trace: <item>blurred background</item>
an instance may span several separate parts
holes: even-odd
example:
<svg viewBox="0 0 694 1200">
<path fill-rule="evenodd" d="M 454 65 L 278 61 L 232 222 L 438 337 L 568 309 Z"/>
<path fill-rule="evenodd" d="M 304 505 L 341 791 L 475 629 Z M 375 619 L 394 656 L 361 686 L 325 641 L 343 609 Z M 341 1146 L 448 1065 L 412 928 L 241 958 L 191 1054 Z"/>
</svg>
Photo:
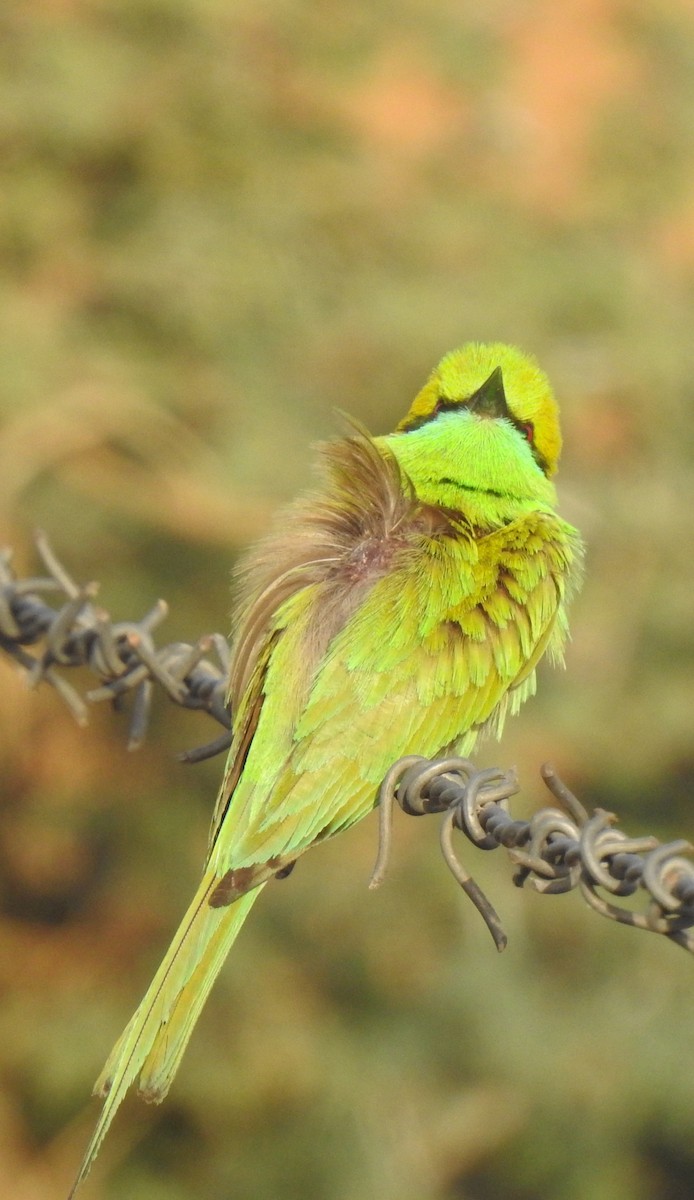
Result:
<svg viewBox="0 0 694 1200">
<path fill-rule="evenodd" d="M 41 525 L 76 578 L 101 580 L 101 600 L 118 619 L 139 617 L 163 594 L 173 610 L 159 639 L 189 639 L 230 626 L 229 574 L 236 555 L 310 475 L 311 443 L 339 431 L 341 409 L 379 433 L 391 429 L 441 353 L 468 339 L 512 340 L 538 356 L 562 400 L 566 448 L 559 483 L 563 513 L 583 529 L 588 545 L 586 585 L 574 606 L 566 673 L 542 668 L 539 694 L 479 761 L 518 766 L 525 789 L 517 813 L 545 802 L 537 767 L 550 758 L 587 805 L 614 809 L 630 832 L 684 837 L 694 829 L 694 684 L 692 626 L 694 579 L 694 16 L 687 0 L 342 1 L 332 0 L 3 0 L 0 24 L 0 528 L 22 574 L 37 570 L 31 530 Z M 441 863 L 435 825 L 399 819 L 391 876 L 378 893 L 366 891 L 377 842 L 374 818 L 305 858 L 289 881 L 267 887 L 215 988 L 165 1106 L 125 1103 L 83 1194 L 122 1200 L 490 1200 L 680 1200 L 694 1192 L 692 962 L 675 946 L 599 920 L 577 899 L 517 893 L 502 854 L 466 858 L 502 915 L 511 945 L 501 957 Z M 126 753 L 126 719 L 101 707 L 80 730 L 48 686 L 30 694 L 17 668 L 0 665 L 0 1199 L 49 1200 L 66 1195 L 97 1114 L 90 1085 L 154 971 L 197 882 L 222 760 L 185 769 L 173 755 L 217 734 L 210 721 L 157 700 L 152 736 L 137 754 Z"/>
</svg>

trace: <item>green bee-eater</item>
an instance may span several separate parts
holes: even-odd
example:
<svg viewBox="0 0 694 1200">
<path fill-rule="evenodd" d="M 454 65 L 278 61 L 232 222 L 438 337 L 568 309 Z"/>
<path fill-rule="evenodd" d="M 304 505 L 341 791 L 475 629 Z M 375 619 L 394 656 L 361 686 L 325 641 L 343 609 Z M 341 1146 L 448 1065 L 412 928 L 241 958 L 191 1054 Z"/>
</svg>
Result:
<svg viewBox="0 0 694 1200">
<path fill-rule="evenodd" d="M 576 580 L 581 549 L 579 534 L 556 515 L 553 482 L 561 445 L 557 406 L 547 379 L 532 359 L 504 344 L 470 344 L 443 357 L 394 433 L 374 439 L 361 431 L 321 448 L 322 483 L 282 513 L 272 533 L 249 554 L 240 570 L 229 694 L 234 726 L 233 740 L 213 819 L 203 880 L 148 991 L 113 1050 L 94 1089 L 106 1101 L 75 1186 L 83 1181 L 126 1090 L 139 1077 L 139 1091 L 147 1101 L 160 1102 L 166 1095 L 204 1001 L 237 934 L 264 885 L 310 847 L 350 826 L 374 808 L 379 783 L 393 761 L 406 754 L 468 753 L 482 729 L 500 733 L 507 712 L 514 713 L 535 688 L 535 666 L 545 651 L 559 661 L 567 632 L 565 602 Z"/>
</svg>

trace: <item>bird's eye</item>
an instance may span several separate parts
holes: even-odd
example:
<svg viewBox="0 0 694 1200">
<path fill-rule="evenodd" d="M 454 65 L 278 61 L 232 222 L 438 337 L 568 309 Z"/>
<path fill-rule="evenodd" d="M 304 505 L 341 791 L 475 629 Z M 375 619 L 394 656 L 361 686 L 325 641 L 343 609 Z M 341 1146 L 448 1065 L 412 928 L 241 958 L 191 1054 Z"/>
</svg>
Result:
<svg viewBox="0 0 694 1200">
<path fill-rule="evenodd" d="M 529 443 L 532 445 L 534 437 L 534 424 L 531 422 L 521 422 L 518 426 L 519 430 Z"/>
</svg>

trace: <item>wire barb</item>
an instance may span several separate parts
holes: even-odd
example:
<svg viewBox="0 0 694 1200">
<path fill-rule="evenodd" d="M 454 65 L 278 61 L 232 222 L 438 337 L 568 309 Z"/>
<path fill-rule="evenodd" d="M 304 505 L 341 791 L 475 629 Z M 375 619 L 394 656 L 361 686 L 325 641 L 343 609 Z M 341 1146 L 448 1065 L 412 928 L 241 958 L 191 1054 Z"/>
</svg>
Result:
<svg viewBox="0 0 694 1200">
<path fill-rule="evenodd" d="M 694 953 L 694 864 L 686 856 L 694 847 L 682 839 L 662 845 L 655 837 L 631 838 L 614 828 L 615 816 L 598 808 L 591 816 L 548 763 L 539 772 L 548 790 L 561 807 L 542 808 L 528 820 L 514 820 L 508 812 L 508 800 L 519 791 L 515 771 L 477 770 L 471 761 L 460 757 L 434 760 L 408 755 L 391 766 L 379 790 L 379 841 L 377 858 L 369 886 L 377 888 L 385 876 L 392 847 L 392 814 L 395 801 L 408 816 L 444 813 L 440 834 L 441 849 L 447 866 L 481 913 L 500 951 L 507 941 L 495 910 L 458 859 L 453 846 L 453 830 L 458 829 L 479 849 L 505 848 L 517 869 L 513 880 L 519 888 L 526 883 L 541 894 L 559 894 L 577 888 L 593 910 L 617 922 L 661 934 Z M 650 899 L 645 913 L 630 911 L 605 898 L 598 889 L 620 897 L 633 896 L 640 888 Z"/>
<path fill-rule="evenodd" d="M 204 635 L 195 644 L 175 643 L 157 648 L 152 633 L 168 615 L 168 605 L 161 599 L 138 621 L 114 622 L 106 610 L 95 605 L 98 583 L 77 584 L 54 553 L 44 532 L 37 531 L 34 542 L 47 576 L 21 580 L 13 572 L 11 550 L 0 551 L 0 647 L 26 670 L 31 687 L 44 682 L 54 687 L 80 725 L 88 722 L 88 704 L 107 700 L 116 707 L 129 692 L 133 695 L 128 744 L 129 749 L 140 747 L 149 726 L 154 685 L 158 684 L 173 702 L 188 708 L 206 710 L 226 731 L 209 745 L 185 752 L 180 760 L 194 763 L 228 748 L 231 722 L 226 699 L 230 649 L 221 634 Z M 99 682 L 84 698 L 59 673 L 67 667 L 87 667 Z M 62 593 L 66 602 L 54 609 L 42 597 L 48 593 Z M 24 648 L 40 643 L 43 647 L 34 655 Z M 217 663 L 205 657 L 212 652 Z"/>
</svg>

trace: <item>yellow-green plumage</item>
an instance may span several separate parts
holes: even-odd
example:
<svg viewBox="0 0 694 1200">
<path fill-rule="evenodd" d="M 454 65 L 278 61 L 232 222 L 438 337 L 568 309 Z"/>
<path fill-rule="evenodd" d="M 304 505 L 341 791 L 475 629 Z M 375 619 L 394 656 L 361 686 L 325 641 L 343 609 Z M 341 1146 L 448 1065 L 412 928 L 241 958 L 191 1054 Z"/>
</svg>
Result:
<svg viewBox="0 0 694 1200">
<path fill-rule="evenodd" d="M 205 998 L 242 923 L 265 882 L 314 844 L 353 824 L 373 808 L 379 783 L 394 760 L 409 752 L 431 757 L 446 749 L 469 753 L 481 729 L 499 733 L 505 720 L 535 689 L 535 665 L 545 652 L 560 661 L 566 633 L 565 600 L 575 582 L 581 547 L 577 533 L 556 515 L 552 480 L 561 445 L 556 406 L 548 382 L 533 360 L 504 345 L 471 345 L 445 356 L 393 435 L 373 439 L 361 432 L 323 448 L 323 486 L 282 513 L 273 534 L 249 555 L 241 573 L 230 692 L 235 734 L 213 820 L 208 860 L 200 887 L 146 996 L 110 1056 L 95 1089 L 106 1101 L 75 1186 L 84 1179 L 119 1103 L 136 1078 L 146 1100 L 160 1101 L 166 1094 Z"/>
</svg>

